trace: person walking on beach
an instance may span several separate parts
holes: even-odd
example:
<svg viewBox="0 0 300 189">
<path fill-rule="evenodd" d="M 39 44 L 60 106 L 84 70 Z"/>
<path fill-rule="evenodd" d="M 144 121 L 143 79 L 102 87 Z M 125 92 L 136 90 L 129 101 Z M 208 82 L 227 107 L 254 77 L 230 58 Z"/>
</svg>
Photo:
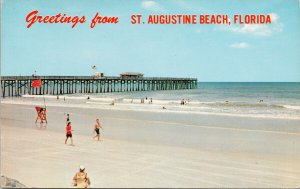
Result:
<svg viewBox="0 0 300 189">
<path fill-rule="evenodd" d="M 98 118 L 96 119 L 96 123 L 94 127 L 94 131 L 96 132 L 96 136 L 93 137 L 94 140 L 96 137 L 99 142 L 100 140 L 100 127 L 103 131 L 104 130 L 101 125 Z"/>
<path fill-rule="evenodd" d="M 79 170 L 75 175 L 73 178 L 73 185 L 76 186 L 78 187 L 76 188 L 87 188 L 91 183 L 89 178 L 85 172 L 85 168 L 82 164 L 79 168 Z"/>
<path fill-rule="evenodd" d="M 72 132 L 73 131 L 71 126 L 71 122 L 68 122 L 67 126 L 66 127 L 66 135 L 65 144 L 67 144 L 68 137 L 69 138 L 71 139 L 71 145 L 73 145 Z"/>
</svg>

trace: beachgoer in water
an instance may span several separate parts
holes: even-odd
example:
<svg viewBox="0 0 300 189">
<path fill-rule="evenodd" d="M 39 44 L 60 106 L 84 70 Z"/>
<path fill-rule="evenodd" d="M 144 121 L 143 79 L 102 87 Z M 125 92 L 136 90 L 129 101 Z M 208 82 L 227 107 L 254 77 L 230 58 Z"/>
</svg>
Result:
<svg viewBox="0 0 300 189">
<path fill-rule="evenodd" d="M 153 103 L 152 99 L 151 97 L 150 101 L 151 105 Z"/>
<path fill-rule="evenodd" d="M 181 105 L 184 105 L 184 99 L 181 100 Z"/>
<path fill-rule="evenodd" d="M 115 105 L 115 101 L 113 100 L 111 104 L 113 107 Z"/>
<path fill-rule="evenodd" d="M 71 145 L 73 145 L 72 132 L 73 131 L 71 127 L 71 122 L 68 122 L 67 126 L 66 127 L 66 134 L 65 145 L 67 142 L 68 138 L 72 139 L 71 140 Z"/>
<path fill-rule="evenodd" d="M 78 187 L 76 188 L 87 188 L 91 183 L 89 178 L 85 172 L 85 168 L 82 164 L 79 168 L 79 170 L 75 175 L 73 178 L 73 185 L 76 186 Z"/>
<path fill-rule="evenodd" d="M 96 136 L 93 137 L 93 139 L 97 138 L 99 142 L 100 138 L 100 127 L 104 132 L 104 130 L 101 125 L 98 118 L 96 120 L 96 123 L 94 127 L 94 131 L 96 132 Z"/>
<path fill-rule="evenodd" d="M 163 107 L 163 109 L 166 109 L 166 107 Z"/>
</svg>

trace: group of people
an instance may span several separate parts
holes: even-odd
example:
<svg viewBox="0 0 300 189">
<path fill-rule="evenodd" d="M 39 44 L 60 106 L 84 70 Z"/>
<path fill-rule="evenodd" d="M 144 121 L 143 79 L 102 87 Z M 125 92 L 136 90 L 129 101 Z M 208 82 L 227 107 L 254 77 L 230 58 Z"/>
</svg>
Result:
<svg viewBox="0 0 300 189">
<path fill-rule="evenodd" d="M 85 171 L 85 167 L 82 165 L 81 165 L 78 172 L 77 172 L 73 178 L 73 185 L 79 188 L 86 188 L 91 184 L 90 180 Z M 71 145 L 73 145 L 72 130 L 73 132 L 72 127 L 70 120 L 70 114 L 67 114 L 66 121 L 66 136 L 65 143 L 66 145 L 68 140 L 70 137 L 71 143 Z M 100 140 L 100 129 L 104 130 L 100 123 L 100 121 L 97 117 L 93 132 L 97 133 L 96 134 L 93 138 L 94 139 L 96 138 L 99 142 Z"/>
<path fill-rule="evenodd" d="M 144 98 L 146 99 L 142 98 L 141 99 L 141 104 L 144 104 L 145 103 L 145 99 L 148 100 L 148 97 Z M 153 101 L 151 97 L 148 103 L 151 104 L 153 103 Z M 130 102 L 133 103 L 133 100 Z"/>
<path fill-rule="evenodd" d="M 189 100 L 182 99 L 181 101 L 181 105 L 185 105 L 191 100 L 187 99 Z"/>
<path fill-rule="evenodd" d="M 70 138 L 71 141 L 71 145 L 75 145 L 73 144 L 72 131 L 75 131 L 73 130 L 72 130 L 72 126 L 70 120 L 70 116 L 71 115 L 67 114 L 66 121 L 66 136 L 65 143 L 66 145 L 69 138 Z M 99 142 L 100 140 L 100 130 L 101 128 L 104 132 L 104 130 L 100 123 L 100 121 L 97 117 L 96 122 L 94 126 L 93 132 L 97 134 L 92 138 L 94 139 L 96 138 Z"/>
<path fill-rule="evenodd" d="M 77 172 L 73 178 L 73 185 L 78 187 L 79 188 L 87 188 L 91 183 L 89 177 L 87 177 L 87 173 L 85 173 L 85 167 L 81 165 L 79 171 L 80 172 Z M 37 114 L 37 115 L 35 123 L 37 124 L 38 120 L 40 120 L 41 127 L 45 120 L 46 125 L 48 123 L 46 113 L 46 107 L 35 106 L 37 107 L 35 107 Z M 72 130 L 73 132 L 72 127 L 70 120 L 70 114 L 67 114 L 66 121 L 66 136 L 65 143 L 66 145 L 68 140 L 70 137 L 71 143 L 71 145 L 73 145 Z M 103 131 L 104 130 L 101 125 L 99 120 L 97 117 L 96 122 L 94 128 L 94 132 L 96 132 L 96 135 L 93 137 L 94 139 L 97 138 L 99 142 L 100 138 L 100 127 Z"/>
</svg>

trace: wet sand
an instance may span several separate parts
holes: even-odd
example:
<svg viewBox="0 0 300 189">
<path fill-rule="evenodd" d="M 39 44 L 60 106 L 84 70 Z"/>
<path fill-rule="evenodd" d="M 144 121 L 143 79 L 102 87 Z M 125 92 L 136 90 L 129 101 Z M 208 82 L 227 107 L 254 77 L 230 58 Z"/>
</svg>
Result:
<svg viewBox="0 0 300 189">
<path fill-rule="evenodd" d="M 27 186 L 36 187 L 71 187 L 72 178 L 81 163 L 85 165 L 93 187 L 289 187 L 294 188 L 300 186 L 300 137 L 299 120 L 272 119 L 195 115 L 161 112 L 161 113 L 113 110 L 88 109 L 57 107 L 48 107 L 47 111 L 49 124 L 46 129 L 36 128 L 34 122 L 36 114 L 33 105 L 15 105 L 1 104 L 1 174 L 18 180 Z M 65 113 L 69 113 L 73 124 L 73 133 L 75 146 L 65 145 Z M 99 142 L 92 140 L 92 131 L 94 120 L 99 117 L 105 130 L 102 134 L 103 140 Z M 18 112 L 17 117 L 14 112 Z"/>
</svg>

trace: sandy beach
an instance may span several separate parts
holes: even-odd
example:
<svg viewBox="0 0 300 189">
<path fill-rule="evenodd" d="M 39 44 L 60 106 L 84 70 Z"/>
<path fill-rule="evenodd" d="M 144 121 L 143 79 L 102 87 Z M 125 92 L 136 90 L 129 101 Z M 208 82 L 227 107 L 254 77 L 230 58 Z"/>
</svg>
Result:
<svg viewBox="0 0 300 189">
<path fill-rule="evenodd" d="M 183 114 L 170 112 L 143 112 L 131 110 L 105 109 L 90 109 L 49 106 L 47 110 L 49 124 L 46 128 L 36 127 L 34 122 L 36 114 L 33 105 L 1 104 L 1 174 L 19 181 L 29 187 L 72 187 L 72 179 L 80 164 L 85 166 L 92 183 L 91 187 L 285 187 L 294 188 L 300 186 L 300 137 L 299 120 L 236 117 L 232 116 Z M 74 129 L 73 135 L 75 146 L 65 145 L 65 113 L 69 113 Z M 101 134 L 103 141 L 92 140 L 92 132 L 94 121 L 98 116 L 105 130 Z"/>
</svg>

